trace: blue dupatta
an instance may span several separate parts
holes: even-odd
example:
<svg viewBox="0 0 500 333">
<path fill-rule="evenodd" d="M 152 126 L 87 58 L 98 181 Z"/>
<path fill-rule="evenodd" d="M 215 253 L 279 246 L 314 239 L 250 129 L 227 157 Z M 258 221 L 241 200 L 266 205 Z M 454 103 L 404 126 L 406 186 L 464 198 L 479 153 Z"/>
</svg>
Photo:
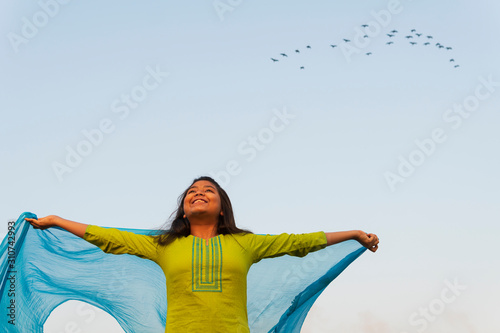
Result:
<svg viewBox="0 0 500 333">
<path fill-rule="evenodd" d="M 164 333 L 167 307 L 165 277 L 157 263 L 130 255 L 108 255 L 92 244 L 60 228 L 52 228 L 44 230 L 34 229 L 24 218 L 36 218 L 35 214 L 25 212 L 9 228 L 8 233 L 1 245 L 0 272 L 0 305 L 2 312 L 0 327 L 11 333 L 43 333 L 43 326 L 52 311 L 61 304 L 69 300 L 77 300 L 91 304 L 105 311 L 115 318 L 126 333 Z M 347 241 L 310 254 L 302 258 L 287 256 L 263 260 L 252 266 L 248 274 L 248 300 L 247 304 L 249 324 L 252 333 L 298 333 L 309 310 L 322 291 L 352 262 L 366 250 L 357 241 Z M 153 230 L 117 228 L 139 234 L 150 234 Z"/>
</svg>

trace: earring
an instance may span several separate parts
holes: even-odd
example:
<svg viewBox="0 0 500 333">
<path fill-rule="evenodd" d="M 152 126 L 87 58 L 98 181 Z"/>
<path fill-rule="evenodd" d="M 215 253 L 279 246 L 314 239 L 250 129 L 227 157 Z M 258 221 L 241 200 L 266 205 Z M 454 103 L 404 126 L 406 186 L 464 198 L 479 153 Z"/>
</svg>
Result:
<svg viewBox="0 0 500 333">
<path fill-rule="evenodd" d="M 186 215 L 184 213 L 183 218 L 186 218 Z"/>
</svg>

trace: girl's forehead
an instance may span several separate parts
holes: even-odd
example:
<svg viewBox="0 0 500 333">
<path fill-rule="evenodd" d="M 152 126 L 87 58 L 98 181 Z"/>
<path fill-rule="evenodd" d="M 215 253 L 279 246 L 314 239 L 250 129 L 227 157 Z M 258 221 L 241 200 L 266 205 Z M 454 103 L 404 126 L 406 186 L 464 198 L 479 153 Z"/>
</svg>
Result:
<svg viewBox="0 0 500 333">
<path fill-rule="evenodd" d="M 211 187 L 215 189 L 216 189 L 215 185 L 209 181 L 205 180 L 201 180 L 192 184 L 189 188 L 207 187 Z"/>
</svg>

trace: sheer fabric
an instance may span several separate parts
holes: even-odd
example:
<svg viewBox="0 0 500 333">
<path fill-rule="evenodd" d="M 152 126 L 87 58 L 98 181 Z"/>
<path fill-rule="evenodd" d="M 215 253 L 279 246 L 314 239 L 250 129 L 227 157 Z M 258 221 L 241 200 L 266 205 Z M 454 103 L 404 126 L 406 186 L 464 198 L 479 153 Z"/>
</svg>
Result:
<svg viewBox="0 0 500 333">
<path fill-rule="evenodd" d="M 165 276 L 158 265 L 151 261 L 126 254 L 120 255 L 106 254 L 97 247 L 60 228 L 42 230 L 34 229 L 24 218 L 37 218 L 33 213 L 23 213 L 1 244 L 0 273 L 0 306 L 9 315 L 3 316 L 0 327 L 9 332 L 43 332 L 43 325 L 53 309 L 67 300 L 77 300 L 86 302 L 104 310 L 114 317 L 125 332 L 163 333 L 165 329 L 167 303 L 166 298 Z M 287 256 L 263 260 L 253 265 L 248 274 L 247 302 L 249 326 L 252 333 L 279 332 L 298 333 L 311 306 L 324 289 L 352 262 L 366 250 L 356 241 L 346 241 L 309 254 L 302 258 Z M 128 229 L 118 228 L 140 234 L 150 234 L 154 230 Z"/>
</svg>

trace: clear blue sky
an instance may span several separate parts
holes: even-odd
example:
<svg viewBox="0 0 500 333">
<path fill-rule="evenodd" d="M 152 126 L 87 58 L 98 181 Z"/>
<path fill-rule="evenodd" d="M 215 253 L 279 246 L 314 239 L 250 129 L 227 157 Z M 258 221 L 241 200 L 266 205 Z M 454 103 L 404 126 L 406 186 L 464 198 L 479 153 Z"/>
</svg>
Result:
<svg viewBox="0 0 500 333">
<path fill-rule="evenodd" d="M 232 199 L 238 224 L 259 233 L 326 231 L 357 229 L 378 233 L 382 242 L 377 254 L 365 253 L 322 294 L 306 321 L 303 332 L 441 332 L 492 332 L 499 327 L 497 238 L 500 214 L 499 114 L 500 86 L 498 4 L 491 1 L 272 1 L 204 1 L 178 2 L 86 1 L 54 5 L 55 1 L 43 0 L 37 3 L 2 2 L 0 13 L 1 55 L 0 192 L 0 233 L 5 234 L 7 221 L 28 210 L 42 216 L 53 214 L 91 224 L 137 228 L 153 228 L 162 225 L 174 209 L 177 197 L 196 175 L 217 174 Z M 103 316 L 88 321 L 71 310 L 82 333 L 106 326 Z M 53 316 L 50 332 L 63 332 L 69 320 Z M 454 295 L 448 283 L 465 286 Z"/>
</svg>

